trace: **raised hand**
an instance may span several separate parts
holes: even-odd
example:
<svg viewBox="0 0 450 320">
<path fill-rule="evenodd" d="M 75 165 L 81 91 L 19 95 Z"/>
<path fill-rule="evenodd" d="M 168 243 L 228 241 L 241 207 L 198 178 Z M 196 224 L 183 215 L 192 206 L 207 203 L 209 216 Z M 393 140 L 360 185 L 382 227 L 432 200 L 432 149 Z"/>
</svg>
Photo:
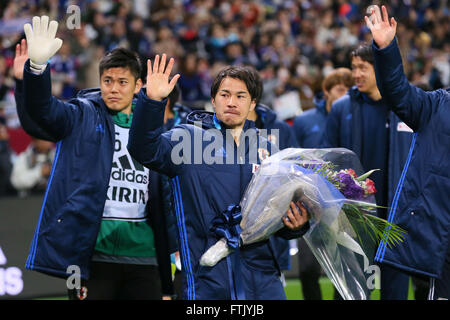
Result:
<svg viewBox="0 0 450 320">
<path fill-rule="evenodd" d="M 49 17 L 45 16 L 39 17 L 35 16 L 32 20 L 33 27 L 28 23 L 24 25 L 24 30 L 28 46 L 28 55 L 30 59 L 31 66 L 36 69 L 41 70 L 47 65 L 47 61 L 59 50 L 63 42 L 60 38 L 55 38 L 58 26 L 58 22 L 54 21 L 49 22 Z"/>
<path fill-rule="evenodd" d="M 22 39 L 21 42 L 16 45 L 16 51 L 13 66 L 14 77 L 19 80 L 23 80 L 23 72 L 25 63 L 28 58 L 27 49 L 27 43 L 25 39 Z"/>
<path fill-rule="evenodd" d="M 147 96 L 151 99 L 160 101 L 168 96 L 173 89 L 176 83 L 180 76 L 179 74 L 176 74 L 169 83 L 169 79 L 174 63 L 174 59 L 171 57 L 166 67 L 166 54 L 162 54 L 161 62 L 158 54 L 154 59 L 153 68 L 150 58 L 147 62 L 147 84 L 146 88 L 147 92 Z"/>
<path fill-rule="evenodd" d="M 386 7 L 382 6 L 382 15 L 381 17 L 380 8 L 376 5 L 370 7 L 370 18 L 365 15 L 365 21 L 372 34 L 374 40 L 378 47 L 382 49 L 386 47 L 391 43 L 395 36 L 396 32 L 397 23 L 393 17 L 391 17 L 390 22 L 388 15 Z"/>
</svg>

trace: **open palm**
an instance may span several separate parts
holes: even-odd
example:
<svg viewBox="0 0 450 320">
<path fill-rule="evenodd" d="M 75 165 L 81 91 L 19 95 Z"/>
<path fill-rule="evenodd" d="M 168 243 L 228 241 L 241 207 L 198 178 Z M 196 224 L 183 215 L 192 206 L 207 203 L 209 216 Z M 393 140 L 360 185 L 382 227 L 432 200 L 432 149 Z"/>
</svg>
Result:
<svg viewBox="0 0 450 320">
<path fill-rule="evenodd" d="M 158 54 L 154 59 L 153 68 L 150 60 L 147 61 L 147 95 L 150 99 L 157 100 L 161 100 L 167 97 L 173 89 L 180 75 L 176 74 L 169 83 L 169 78 L 174 64 L 174 60 L 175 59 L 171 58 L 166 67 L 166 54 L 162 54 L 161 62 Z"/>
<path fill-rule="evenodd" d="M 385 6 L 382 6 L 382 16 L 378 6 L 374 5 L 371 10 L 370 14 L 370 18 L 365 15 L 365 21 L 372 34 L 374 40 L 377 45 L 382 49 L 386 47 L 391 43 L 395 36 L 396 32 L 397 23 L 393 17 L 389 21 L 387 10 Z"/>
<path fill-rule="evenodd" d="M 22 39 L 21 42 L 16 45 L 16 52 L 13 64 L 13 68 L 14 76 L 17 79 L 22 80 L 23 78 L 24 67 L 25 63 L 28 58 L 27 47 L 27 43 L 25 39 Z"/>
</svg>

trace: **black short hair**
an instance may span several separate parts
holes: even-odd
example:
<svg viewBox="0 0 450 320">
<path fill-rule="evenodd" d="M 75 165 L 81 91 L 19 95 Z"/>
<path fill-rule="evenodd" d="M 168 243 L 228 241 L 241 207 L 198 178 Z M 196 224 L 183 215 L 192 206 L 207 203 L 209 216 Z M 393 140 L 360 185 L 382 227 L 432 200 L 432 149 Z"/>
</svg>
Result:
<svg viewBox="0 0 450 320">
<path fill-rule="evenodd" d="M 245 67 L 252 73 L 255 80 L 255 84 L 257 88 L 256 92 L 256 96 L 253 98 L 252 96 L 252 98 L 256 100 L 256 104 L 259 104 L 262 96 L 263 88 L 263 82 L 259 73 L 254 67 L 249 66 Z"/>
<path fill-rule="evenodd" d="M 244 82 L 250 95 L 252 100 L 259 101 L 262 93 L 262 85 L 261 80 L 258 73 L 253 68 L 241 66 L 228 66 L 220 71 L 213 81 L 211 88 L 211 98 L 215 98 L 221 83 L 226 78 L 231 78 L 238 79 Z"/>
<path fill-rule="evenodd" d="M 176 84 L 171 92 L 168 97 L 169 101 L 169 107 L 172 112 L 176 103 L 178 102 L 180 94 L 180 90 L 178 84 Z"/>
<path fill-rule="evenodd" d="M 141 77 L 142 67 L 140 59 L 138 55 L 134 52 L 130 50 L 123 48 L 117 48 L 110 51 L 101 59 L 99 67 L 99 73 L 101 78 L 104 71 L 111 68 L 118 68 L 120 67 L 129 69 L 131 73 L 137 81 Z"/>
<path fill-rule="evenodd" d="M 374 59 L 371 45 L 366 44 L 362 44 L 358 46 L 358 47 L 351 51 L 351 58 L 356 57 L 360 57 L 362 60 L 367 62 L 371 64 L 372 65 L 374 65 Z"/>
</svg>

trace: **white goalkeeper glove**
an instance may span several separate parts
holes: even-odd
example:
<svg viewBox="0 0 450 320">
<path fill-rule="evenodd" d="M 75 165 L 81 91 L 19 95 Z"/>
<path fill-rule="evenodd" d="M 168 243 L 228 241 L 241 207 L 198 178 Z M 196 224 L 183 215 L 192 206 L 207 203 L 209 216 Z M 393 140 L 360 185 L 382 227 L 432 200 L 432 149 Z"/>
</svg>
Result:
<svg viewBox="0 0 450 320">
<path fill-rule="evenodd" d="M 24 30 L 28 46 L 28 56 L 30 60 L 30 68 L 34 73 L 41 74 L 45 69 L 50 58 L 59 50 L 63 42 L 60 38 L 55 38 L 58 26 L 58 22 L 54 21 L 49 22 L 49 16 L 44 16 L 40 17 L 36 16 L 32 20 L 33 27 L 28 23 L 24 25 Z"/>
</svg>

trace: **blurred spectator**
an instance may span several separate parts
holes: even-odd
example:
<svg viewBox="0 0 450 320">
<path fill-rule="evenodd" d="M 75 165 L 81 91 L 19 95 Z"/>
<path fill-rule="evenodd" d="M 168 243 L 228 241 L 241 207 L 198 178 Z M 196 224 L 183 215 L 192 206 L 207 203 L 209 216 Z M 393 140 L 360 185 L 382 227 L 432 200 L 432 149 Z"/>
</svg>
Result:
<svg viewBox="0 0 450 320">
<path fill-rule="evenodd" d="M 210 100 L 209 92 L 205 92 L 205 88 L 202 84 L 202 75 L 198 71 L 198 60 L 197 56 L 193 53 L 189 53 L 181 60 L 180 67 L 180 72 L 181 76 L 178 82 L 181 92 L 182 101 L 190 107 L 198 108 L 198 103 L 201 103 L 200 106 L 204 104 L 204 102 Z"/>
<path fill-rule="evenodd" d="M 24 151 L 30 143 L 31 139 L 21 127 L 18 115 L 16 108 L 16 104 L 14 96 L 14 89 L 15 85 L 14 76 L 14 71 L 12 67 L 13 61 L 9 56 L 6 58 L 0 56 L 0 107 L 2 110 L 2 116 L 4 121 L 4 125 L 9 138 L 8 145 L 13 157 L 17 154 Z"/>
<path fill-rule="evenodd" d="M 25 196 L 31 192 L 44 192 L 51 172 L 52 163 L 54 158 L 55 152 L 54 144 L 51 142 L 34 138 L 28 148 L 18 156 L 14 163 L 11 175 L 11 183 L 18 192 L 20 196 Z"/>
<path fill-rule="evenodd" d="M 130 22 L 129 27 L 127 33 L 127 37 L 129 41 L 130 46 L 130 50 L 131 50 L 139 54 L 141 60 L 145 61 L 146 57 L 148 56 L 150 52 L 151 44 L 145 33 L 145 21 L 139 16 L 134 16 Z"/>
<path fill-rule="evenodd" d="M 210 26 L 209 31 L 209 37 L 205 46 L 209 54 L 217 59 L 224 60 L 225 58 L 224 49 L 228 42 L 225 31 L 224 26 L 220 23 L 215 23 Z"/>
<path fill-rule="evenodd" d="M 130 44 L 126 32 L 127 30 L 125 21 L 121 19 L 116 19 L 111 27 L 111 33 L 108 33 L 103 41 L 102 45 L 104 46 L 106 51 L 110 51 L 118 47 L 129 48 Z"/>
<path fill-rule="evenodd" d="M 328 115 L 331 109 L 333 102 L 342 96 L 352 87 L 354 83 L 351 70 L 347 68 L 339 68 L 332 71 L 327 75 L 322 84 L 322 92 L 316 95 L 314 99 L 315 107 L 316 108 L 308 110 L 295 118 L 293 125 L 295 134 L 299 145 L 303 148 L 316 148 L 320 147 L 322 135 L 325 129 L 326 121 Z"/>
<path fill-rule="evenodd" d="M 19 121 L 15 109 L 14 96 L 13 92 L 14 88 L 14 82 L 12 72 L 12 68 L 10 68 L 12 60 L 11 59 L 0 56 L 0 107 L 3 108 L 2 114 L 5 118 L 7 128 L 16 128 L 20 126 Z"/>
<path fill-rule="evenodd" d="M 7 80 L 7 66 L 6 59 L 2 56 L 0 56 L 0 100 L 4 100 L 4 98 L 9 90 L 10 89 L 10 85 L 8 85 Z"/>
<path fill-rule="evenodd" d="M 76 74 L 77 64 L 76 57 L 72 54 L 69 42 L 64 42 L 61 48 L 56 55 L 52 58 L 52 62 L 51 66 L 52 70 L 52 93 L 53 95 L 62 99 L 67 100 L 73 97 L 76 93 Z"/>
<path fill-rule="evenodd" d="M 241 42 L 236 40 L 228 43 L 227 44 L 224 49 L 225 49 L 225 60 L 227 64 L 234 65 L 244 65 L 249 64 L 249 63 L 245 50 L 244 46 Z"/>
<path fill-rule="evenodd" d="M 182 57 L 185 51 L 173 33 L 171 29 L 165 26 L 161 26 L 157 32 L 157 37 L 155 43 L 153 47 L 154 54 L 159 54 L 166 53 L 170 57 Z"/>
</svg>

